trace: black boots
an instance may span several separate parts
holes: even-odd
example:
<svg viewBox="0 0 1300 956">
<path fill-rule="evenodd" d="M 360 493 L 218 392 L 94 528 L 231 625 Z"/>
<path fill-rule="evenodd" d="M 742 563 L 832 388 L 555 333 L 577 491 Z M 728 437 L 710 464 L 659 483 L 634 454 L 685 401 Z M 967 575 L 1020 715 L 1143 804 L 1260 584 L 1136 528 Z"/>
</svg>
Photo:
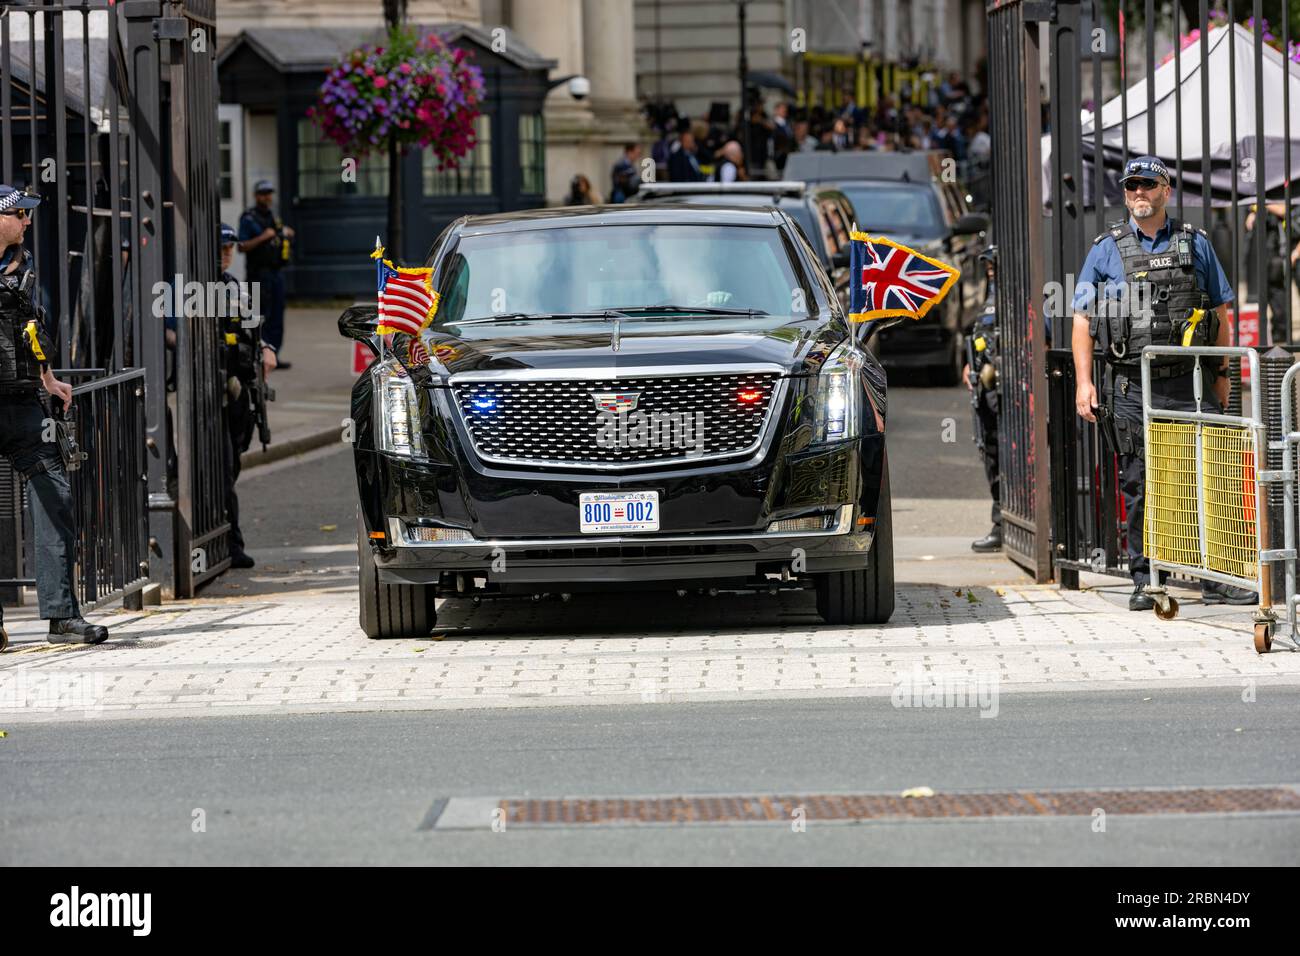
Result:
<svg viewBox="0 0 1300 956">
<path fill-rule="evenodd" d="M 241 551 L 231 555 L 231 562 L 230 567 L 233 569 L 250 569 L 255 566 L 255 562 L 253 558 L 246 553 Z"/>
<path fill-rule="evenodd" d="M 110 634 L 105 626 L 91 624 L 79 617 L 73 618 L 51 619 L 48 641 L 54 644 L 99 644 L 106 640 Z"/>
<path fill-rule="evenodd" d="M 1 624 L 0 626 L 0 653 L 7 649 L 9 641 L 7 633 Z"/>
<path fill-rule="evenodd" d="M 978 553 L 991 553 L 1001 551 L 1003 540 L 1001 525 L 994 525 L 988 534 L 982 538 L 976 540 L 971 543 L 972 550 Z"/>
<path fill-rule="evenodd" d="M 1145 584 L 1137 584 L 1129 599 L 1128 606 L 1130 611 L 1151 611 L 1155 606 L 1155 601 L 1152 596 L 1144 593 Z"/>
<path fill-rule="evenodd" d="M 1225 604 L 1242 606 L 1255 604 L 1259 601 L 1256 592 L 1249 590 L 1208 580 L 1204 580 L 1202 586 L 1202 596 L 1204 604 Z"/>
</svg>

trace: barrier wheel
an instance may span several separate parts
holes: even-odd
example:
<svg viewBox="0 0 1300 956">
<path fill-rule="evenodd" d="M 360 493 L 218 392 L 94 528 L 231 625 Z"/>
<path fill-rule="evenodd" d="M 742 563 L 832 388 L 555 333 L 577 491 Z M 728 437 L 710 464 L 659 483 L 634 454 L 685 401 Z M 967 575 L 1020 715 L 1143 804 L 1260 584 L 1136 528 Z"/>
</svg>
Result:
<svg viewBox="0 0 1300 956">
<path fill-rule="evenodd" d="M 1158 618 L 1165 621 L 1172 620 L 1177 616 L 1179 609 L 1179 605 L 1175 598 L 1166 595 L 1156 596 L 1155 613 Z"/>
<path fill-rule="evenodd" d="M 1257 622 L 1254 627 L 1254 648 L 1258 654 L 1268 653 L 1271 649 L 1273 629 L 1273 624 L 1269 622 Z"/>
</svg>

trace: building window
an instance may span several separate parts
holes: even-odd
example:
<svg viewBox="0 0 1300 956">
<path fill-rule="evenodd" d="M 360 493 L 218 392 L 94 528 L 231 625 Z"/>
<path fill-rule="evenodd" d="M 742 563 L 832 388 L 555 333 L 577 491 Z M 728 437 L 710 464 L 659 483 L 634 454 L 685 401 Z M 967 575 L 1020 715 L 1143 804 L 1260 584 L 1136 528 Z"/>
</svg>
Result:
<svg viewBox="0 0 1300 956">
<path fill-rule="evenodd" d="M 232 122 L 228 120 L 220 120 L 218 124 L 219 182 L 219 192 L 221 200 L 233 200 L 232 142 Z"/>
<path fill-rule="evenodd" d="M 482 113 L 475 120 L 475 146 L 460 160 L 457 169 L 437 170 L 437 157 L 430 151 L 425 151 L 422 156 L 423 195 L 427 197 L 466 195 L 489 195 L 493 194 L 491 155 L 491 117 Z"/>
<path fill-rule="evenodd" d="M 544 135 L 543 118 L 541 114 L 524 114 L 519 116 L 519 139 L 521 182 L 521 192 L 527 194 L 543 194 L 545 190 Z"/>
<path fill-rule="evenodd" d="M 345 157 L 340 148 L 332 142 L 327 140 L 308 118 L 298 122 L 298 196 L 305 198 L 344 196 L 386 196 L 388 192 L 388 160 L 385 152 L 373 151 L 366 157 L 356 157 L 355 177 L 348 175 L 343 163 Z"/>
</svg>

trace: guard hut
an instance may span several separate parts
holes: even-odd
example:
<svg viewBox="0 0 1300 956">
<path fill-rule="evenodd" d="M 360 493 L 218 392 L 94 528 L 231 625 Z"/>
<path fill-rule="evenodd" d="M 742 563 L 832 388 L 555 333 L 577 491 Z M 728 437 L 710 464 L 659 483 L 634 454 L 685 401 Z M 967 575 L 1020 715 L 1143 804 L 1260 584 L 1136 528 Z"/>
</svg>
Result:
<svg viewBox="0 0 1300 956">
<path fill-rule="evenodd" d="M 356 46 L 382 41 L 382 30 L 359 34 L 355 29 L 267 27 L 242 30 L 218 55 L 218 73 L 222 104 L 219 115 L 220 186 L 223 217 L 233 225 L 241 211 L 252 204 L 251 183 L 264 177 L 276 183 L 276 211 L 296 232 L 292 268 L 285 273 L 288 295 L 300 297 L 350 296 L 373 282 L 373 267 L 364 254 L 386 230 L 388 158 L 382 149 L 358 160 L 356 182 L 342 181 L 343 152 L 321 134 L 306 115 L 329 68 Z M 494 47 L 492 32 L 460 23 L 418 27 L 439 32 L 452 48 L 466 50 L 483 73 L 485 94 L 477 124 L 477 144 L 455 170 L 439 171 L 433 154 L 413 149 L 402 161 L 403 193 L 407 198 L 404 248 L 389 250 L 401 262 L 423 261 L 437 235 L 456 217 L 543 207 L 545 187 L 543 104 L 550 87 L 548 75 L 557 62 L 540 56 L 506 29 Z"/>
</svg>

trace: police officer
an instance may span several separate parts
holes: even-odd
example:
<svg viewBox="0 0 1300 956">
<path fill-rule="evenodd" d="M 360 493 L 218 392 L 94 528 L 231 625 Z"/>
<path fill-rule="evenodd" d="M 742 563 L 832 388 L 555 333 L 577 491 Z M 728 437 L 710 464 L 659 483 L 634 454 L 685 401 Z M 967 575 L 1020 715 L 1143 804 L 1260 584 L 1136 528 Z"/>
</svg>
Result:
<svg viewBox="0 0 1300 956">
<path fill-rule="evenodd" d="M 90 624 L 81 617 L 75 594 L 73 572 L 76 544 L 72 495 L 69 481 L 56 442 L 48 440 L 47 413 L 38 392 L 41 388 L 68 407 L 73 399 L 71 387 L 53 376 L 50 365 L 55 353 L 44 324 L 44 310 L 37 303 L 36 281 L 31 254 L 23 248 L 24 236 L 40 197 L 0 184 L 0 452 L 27 481 L 35 542 L 36 578 L 41 618 L 50 620 L 48 641 L 57 644 L 99 644 L 109 636 L 106 627 Z M 0 651 L 9 642 L 0 622 Z"/>
<path fill-rule="evenodd" d="M 293 229 L 285 225 L 273 212 L 274 185 L 268 180 L 260 180 L 254 185 L 255 204 L 241 216 L 238 237 L 240 250 L 247 255 L 247 281 L 260 283 L 260 296 L 264 314 L 263 340 L 278 353 L 282 348 L 284 334 L 285 288 L 282 270 L 289 260 L 290 243 L 295 234 Z M 277 368 L 288 370 L 292 363 L 281 360 Z"/>
<path fill-rule="evenodd" d="M 967 362 L 963 370 L 963 377 L 970 392 L 974 417 L 974 440 L 982 460 L 992 498 L 991 517 L 993 526 L 987 535 L 972 542 L 971 549 L 980 554 L 1001 551 L 1003 539 L 1002 517 L 1000 505 L 1000 478 L 998 456 L 998 428 L 999 398 L 996 363 L 997 345 L 996 312 L 996 246 L 990 245 L 978 257 L 985 267 L 987 278 L 987 289 L 984 307 L 966 332 Z"/>
<path fill-rule="evenodd" d="M 1146 345 L 1228 346 L 1228 306 L 1234 296 L 1205 232 L 1168 216 L 1165 208 L 1171 193 L 1168 169 L 1157 157 L 1145 156 L 1127 162 L 1121 181 L 1130 218 L 1113 224 L 1093 242 L 1078 279 L 1073 305 L 1072 347 L 1076 377 L 1076 412 L 1086 420 L 1096 422 L 1100 411 L 1103 428 L 1120 456 L 1122 490 L 1127 518 L 1127 548 L 1134 589 L 1129 601 L 1129 610 L 1149 610 L 1155 601 L 1142 590 L 1150 581 L 1149 563 L 1143 551 L 1145 471 L 1140 353 Z M 1152 363 L 1152 407 L 1194 411 L 1194 360 L 1162 357 Z M 1226 359 L 1201 362 L 1205 381 L 1203 408 L 1220 411 L 1230 396 Z M 1255 593 L 1205 580 L 1202 593 L 1206 603 L 1253 604 Z M 1093 379 L 1094 339 L 1108 363 L 1100 399 Z"/>
<path fill-rule="evenodd" d="M 223 223 L 220 227 L 222 280 L 232 298 L 226 311 L 225 345 L 223 360 L 226 383 L 224 446 L 226 469 L 225 503 L 230 527 L 231 568 L 245 569 L 255 567 L 254 559 L 246 553 L 239 523 L 239 504 L 235 486 L 241 470 L 241 454 L 250 447 L 256 424 L 252 395 L 257 383 L 257 362 L 262 364 L 264 376 L 277 367 L 275 349 L 261 339 L 260 328 L 246 321 L 253 318 L 248 300 L 241 294 L 238 282 L 230 272 L 238 236 L 231 227 Z"/>
</svg>

